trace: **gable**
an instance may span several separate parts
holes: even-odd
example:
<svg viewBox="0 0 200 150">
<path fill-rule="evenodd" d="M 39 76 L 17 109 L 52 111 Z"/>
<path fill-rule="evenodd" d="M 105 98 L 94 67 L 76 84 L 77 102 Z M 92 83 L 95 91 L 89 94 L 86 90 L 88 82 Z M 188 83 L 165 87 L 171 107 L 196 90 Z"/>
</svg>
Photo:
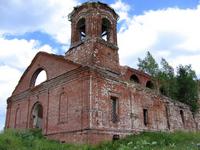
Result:
<svg viewBox="0 0 200 150">
<path fill-rule="evenodd" d="M 33 86 L 33 79 L 37 77 L 34 76 L 36 75 L 42 70 L 44 70 L 46 72 L 47 76 L 47 81 L 52 79 L 62 74 L 80 67 L 80 65 L 76 64 L 71 61 L 67 60 L 62 56 L 55 55 L 53 54 L 49 54 L 45 52 L 39 52 L 34 58 L 28 68 L 26 69 L 18 83 L 18 84 L 12 94 L 13 95 L 19 94 L 19 93 L 27 90 Z"/>
</svg>

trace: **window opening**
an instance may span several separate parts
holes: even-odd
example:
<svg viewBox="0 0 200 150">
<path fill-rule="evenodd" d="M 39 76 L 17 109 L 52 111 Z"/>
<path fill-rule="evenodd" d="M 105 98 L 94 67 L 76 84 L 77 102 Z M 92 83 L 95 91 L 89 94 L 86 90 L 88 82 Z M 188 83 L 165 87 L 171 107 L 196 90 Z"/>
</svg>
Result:
<svg viewBox="0 0 200 150">
<path fill-rule="evenodd" d="M 154 87 L 153 83 L 150 81 L 149 80 L 146 84 L 146 88 L 147 87 L 151 89 L 155 88 Z"/>
<path fill-rule="evenodd" d="M 102 27 L 101 38 L 105 40 L 106 41 L 110 40 L 109 39 L 109 36 L 110 24 L 109 20 L 105 18 L 103 18 L 102 21 Z"/>
<path fill-rule="evenodd" d="M 36 86 L 42 83 L 47 80 L 47 75 L 45 71 L 43 69 L 38 75 L 35 82 L 35 86 Z"/>
<path fill-rule="evenodd" d="M 112 103 L 112 122 L 115 123 L 118 121 L 118 114 L 117 112 L 118 108 L 117 110 L 118 106 L 118 101 L 116 97 L 111 97 Z"/>
<path fill-rule="evenodd" d="M 147 126 L 148 122 L 148 110 L 147 109 L 143 109 L 143 115 L 144 121 L 144 125 Z"/>
<path fill-rule="evenodd" d="M 83 18 L 79 20 L 78 24 L 79 38 L 80 40 L 84 40 L 86 36 L 85 27 L 86 29 L 85 24 L 85 19 Z"/>
<path fill-rule="evenodd" d="M 46 81 L 47 79 L 47 75 L 46 71 L 42 68 L 38 68 L 40 69 L 37 69 L 35 73 L 33 74 L 30 85 L 31 87 L 36 86 Z"/>
<path fill-rule="evenodd" d="M 116 141 L 120 139 L 120 136 L 117 134 L 115 134 L 114 136 L 113 134 L 113 139 L 111 140 Z"/>
<path fill-rule="evenodd" d="M 183 110 L 180 110 L 181 119 L 184 126 L 185 121 L 184 118 L 184 114 Z"/>
<path fill-rule="evenodd" d="M 132 75 L 130 78 L 130 82 L 131 81 L 138 83 L 139 83 L 139 80 L 137 76 L 136 75 Z"/>
</svg>

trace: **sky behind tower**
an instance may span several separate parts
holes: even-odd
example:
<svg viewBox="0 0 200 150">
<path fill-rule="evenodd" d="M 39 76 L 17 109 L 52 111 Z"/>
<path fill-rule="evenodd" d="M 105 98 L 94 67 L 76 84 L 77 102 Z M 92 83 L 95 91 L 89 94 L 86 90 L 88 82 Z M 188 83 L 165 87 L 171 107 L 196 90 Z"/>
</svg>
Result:
<svg viewBox="0 0 200 150">
<path fill-rule="evenodd" d="M 198 64 L 200 57 L 200 28 L 200 4 L 199 0 L 126 0 L 101 0 L 101 2 L 106 3 L 113 7 L 120 17 L 118 21 L 118 41 L 120 61 L 121 65 L 128 65 L 137 69 L 137 57 L 143 58 L 146 54 L 147 51 L 150 51 L 157 61 L 160 61 L 163 56 L 175 69 L 180 64 L 191 64 L 196 73 L 200 78 L 200 68 Z M 74 6 L 80 5 L 82 3 L 87 1 L 83 0 L 9 0 L 2 1 L 0 3 L 0 77 L 0 130 L 2 130 L 5 124 L 6 108 L 6 101 L 13 91 L 25 69 L 26 69 L 37 52 L 42 51 L 62 55 L 68 50 L 70 43 L 70 23 L 68 20 L 68 14 L 72 11 Z"/>
</svg>

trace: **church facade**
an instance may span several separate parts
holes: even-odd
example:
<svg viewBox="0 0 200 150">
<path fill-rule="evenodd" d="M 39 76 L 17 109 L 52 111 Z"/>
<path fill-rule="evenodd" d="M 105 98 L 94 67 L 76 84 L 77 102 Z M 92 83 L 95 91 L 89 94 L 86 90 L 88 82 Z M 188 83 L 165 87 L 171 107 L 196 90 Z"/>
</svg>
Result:
<svg viewBox="0 0 200 150">
<path fill-rule="evenodd" d="M 94 144 L 106 140 L 110 140 L 123 137 L 127 135 L 143 131 L 173 131 L 177 130 L 192 131 L 200 130 L 200 117 L 199 113 L 193 115 L 188 106 L 180 102 L 174 101 L 152 89 L 153 83 L 149 75 L 127 66 L 121 66 L 119 63 L 117 40 L 117 24 L 118 16 L 112 8 L 105 4 L 98 2 L 88 2 L 74 8 L 69 17 L 71 24 L 71 46 L 64 56 L 60 56 L 43 52 L 39 52 L 35 57 L 32 62 L 23 74 L 11 96 L 7 101 L 6 128 L 26 129 L 27 128 L 41 128 L 44 135 L 51 139 L 55 139 L 62 142 L 83 143 L 87 143 Z M 47 80 L 36 86 L 36 79 L 43 70 L 47 76 Z"/>
</svg>

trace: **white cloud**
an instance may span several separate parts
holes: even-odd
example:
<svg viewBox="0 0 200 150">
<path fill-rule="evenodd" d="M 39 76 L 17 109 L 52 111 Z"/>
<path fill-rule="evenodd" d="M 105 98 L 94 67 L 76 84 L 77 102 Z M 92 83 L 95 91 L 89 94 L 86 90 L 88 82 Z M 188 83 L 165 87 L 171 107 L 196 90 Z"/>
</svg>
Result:
<svg viewBox="0 0 200 150">
<path fill-rule="evenodd" d="M 13 91 L 21 75 L 21 72 L 18 70 L 13 68 L 6 65 L 2 65 L 4 66 L 0 66 L 0 72 L 1 76 L 0 83 L 0 92 L 1 90 L 0 99 L 0 117 L 1 115 L 0 122 L 0 130 L 4 127 L 6 110 L 6 106 L 7 98 L 11 95 L 12 89 Z"/>
<path fill-rule="evenodd" d="M 127 4 L 123 2 L 121 1 L 123 0 L 117 0 L 115 3 L 110 5 L 118 14 L 120 16 L 119 21 L 125 20 L 129 20 L 128 11 L 130 10 L 130 6 Z"/>
<path fill-rule="evenodd" d="M 157 59 L 161 57 L 166 58 L 169 62 L 175 60 L 174 67 L 179 63 L 186 64 L 192 64 L 193 68 L 200 74 L 199 70 L 200 70 L 197 66 L 197 60 L 200 59 L 200 41 L 199 43 L 200 35 L 200 29 L 199 31 L 200 23 L 200 18 L 199 20 L 200 12 L 200 5 L 193 9 L 188 9 L 170 8 L 159 10 L 152 10 L 144 12 L 144 14 L 136 16 L 130 16 L 125 23 L 127 28 L 124 30 L 120 30 L 118 34 L 119 53 L 121 64 L 127 64 L 132 65 L 137 63 L 137 57 L 144 57 L 145 53 L 149 50 L 153 55 Z M 180 54 L 182 59 L 179 62 Z M 136 62 L 130 62 L 134 60 Z"/>
<path fill-rule="evenodd" d="M 194 69 L 197 75 L 200 75 L 200 65 L 199 67 L 200 54 L 196 55 L 193 55 L 189 56 L 183 55 L 182 57 L 182 55 L 175 57 L 177 58 L 171 61 L 171 62 L 173 66 L 178 66 L 179 64 L 186 65 L 187 65 L 192 63 L 192 69 Z"/>
<path fill-rule="evenodd" d="M 55 38 L 58 42 L 66 44 L 69 41 L 71 32 L 70 27 L 70 22 L 69 22 L 67 17 L 69 13 L 73 10 L 73 6 L 77 6 L 77 0 L 39 0 L 41 1 L 35 0 L 30 0 L 26 1 L 22 0 L 10 0 L 8 1 L 0 1 L 0 21 L 1 19 L 0 28 L 0 34 L 8 33 L 13 34 L 22 34 L 26 32 L 41 31 L 51 35 L 54 39 Z"/>
<path fill-rule="evenodd" d="M 0 99 L 0 117 L 1 115 L 0 122 L 0 131 L 4 125 L 5 121 L 6 105 L 6 101 L 9 96 L 11 96 L 11 94 L 18 82 L 22 74 L 31 62 L 36 53 L 40 51 L 45 51 L 51 53 L 53 52 L 52 48 L 48 45 L 41 45 L 38 41 L 32 40 L 29 41 L 25 40 L 20 40 L 16 39 L 10 40 L 5 39 L 2 37 L 0 37 L 0 76 L 1 74 L 0 83 L 0 92 L 1 90 Z"/>
<path fill-rule="evenodd" d="M 16 39 L 11 40 L 7 40 L 3 38 L 0 38 L 0 46 L 1 44 L 0 51 L 0 62 L 4 64 L 8 65 L 12 67 L 20 69 L 24 69 L 29 63 L 30 65 L 31 60 L 36 53 L 40 50 L 40 51 L 53 52 L 52 48 L 48 45 L 40 45 L 39 41 L 32 40 L 28 41 L 24 39 L 20 40 Z"/>
</svg>

